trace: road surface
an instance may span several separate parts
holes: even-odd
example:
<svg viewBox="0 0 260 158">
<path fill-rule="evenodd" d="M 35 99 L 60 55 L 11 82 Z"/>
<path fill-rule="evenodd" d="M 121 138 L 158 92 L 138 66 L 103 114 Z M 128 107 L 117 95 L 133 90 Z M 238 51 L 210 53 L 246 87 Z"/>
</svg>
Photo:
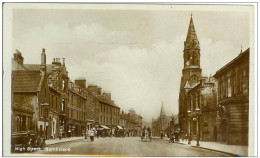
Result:
<svg viewBox="0 0 260 158">
<path fill-rule="evenodd" d="M 125 138 L 95 138 L 94 142 L 92 142 L 88 139 L 89 140 L 81 140 L 70 142 L 63 143 L 52 145 L 50 145 L 43 150 L 32 153 L 34 154 L 50 154 L 54 156 L 58 154 L 59 155 L 66 155 L 77 156 L 90 155 L 94 156 L 96 155 L 100 155 L 107 156 L 105 155 L 116 156 L 189 156 L 222 156 L 220 157 L 227 156 L 232 156 L 225 154 L 221 153 L 203 149 L 191 147 L 192 146 L 175 143 L 169 143 L 163 140 L 159 139 L 153 139 L 152 142 L 142 142 L 139 137 L 127 137 Z M 64 150 L 62 151 L 56 151 L 58 150 Z"/>
</svg>

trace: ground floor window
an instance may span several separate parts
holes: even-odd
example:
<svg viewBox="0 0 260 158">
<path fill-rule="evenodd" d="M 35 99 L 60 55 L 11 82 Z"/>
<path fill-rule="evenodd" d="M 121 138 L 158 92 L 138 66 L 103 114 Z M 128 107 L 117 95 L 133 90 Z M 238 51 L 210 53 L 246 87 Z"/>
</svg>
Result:
<svg viewBox="0 0 260 158">
<path fill-rule="evenodd" d="M 16 115 L 16 131 L 27 131 L 31 129 L 32 123 L 32 117 L 27 116 L 23 115 Z"/>
</svg>

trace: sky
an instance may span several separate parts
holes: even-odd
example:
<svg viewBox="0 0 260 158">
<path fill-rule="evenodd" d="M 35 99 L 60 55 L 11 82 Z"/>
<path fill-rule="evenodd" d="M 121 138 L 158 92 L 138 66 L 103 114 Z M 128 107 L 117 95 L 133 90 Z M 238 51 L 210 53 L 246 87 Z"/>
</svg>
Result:
<svg viewBox="0 0 260 158">
<path fill-rule="evenodd" d="M 167 115 L 178 114 L 178 101 L 180 82 L 182 74 L 183 64 L 183 55 L 184 43 L 187 34 L 190 18 L 192 13 L 194 23 L 201 50 L 201 62 L 202 74 L 209 76 L 210 74 L 214 75 L 216 71 L 233 59 L 240 53 L 242 45 L 242 50 L 246 50 L 249 46 L 249 35 L 250 27 L 249 14 L 246 12 L 222 11 L 193 11 L 159 10 L 121 10 L 57 9 L 16 9 L 13 11 L 12 36 L 12 50 L 14 53 L 16 48 L 21 52 L 24 58 L 24 63 L 29 64 L 40 64 L 40 56 L 42 48 L 45 48 L 47 57 L 47 64 L 51 64 L 53 58 L 64 58 L 71 81 L 84 77 L 88 84 L 95 84 L 102 87 L 103 91 L 112 92 L 112 98 L 125 112 L 132 108 L 139 114 L 142 115 L 144 120 L 148 121 L 159 116 L 162 101 Z"/>
</svg>

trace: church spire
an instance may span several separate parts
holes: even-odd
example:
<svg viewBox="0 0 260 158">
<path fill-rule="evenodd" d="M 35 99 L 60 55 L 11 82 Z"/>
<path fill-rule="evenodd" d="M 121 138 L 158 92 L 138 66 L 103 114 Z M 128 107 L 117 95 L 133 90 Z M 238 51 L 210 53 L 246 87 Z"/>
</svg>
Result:
<svg viewBox="0 0 260 158">
<path fill-rule="evenodd" d="M 186 40 L 184 44 L 185 44 L 185 48 L 183 49 L 200 49 L 199 44 L 199 43 L 195 29 L 193 21 L 192 14 L 191 15 L 190 22 L 187 35 Z"/>
<path fill-rule="evenodd" d="M 165 112 L 163 104 L 163 101 L 162 104 L 161 109 L 160 116 L 164 116 L 163 115 L 165 116 Z"/>
</svg>

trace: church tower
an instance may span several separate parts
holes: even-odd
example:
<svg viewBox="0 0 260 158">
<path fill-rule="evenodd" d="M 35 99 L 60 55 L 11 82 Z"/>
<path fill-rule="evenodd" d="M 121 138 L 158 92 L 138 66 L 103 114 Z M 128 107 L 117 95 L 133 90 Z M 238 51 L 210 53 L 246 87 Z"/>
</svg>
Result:
<svg viewBox="0 0 260 158">
<path fill-rule="evenodd" d="M 180 85 L 179 98 L 179 122 L 181 130 L 186 131 L 188 126 L 187 110 L 188 110 L 186 106 L 187 104 L 186 102 L 187 98 L 185 89 L 188 88 L 192 87 L 194 84 L 198 83 L 201 77 L 200 59 L 200 47 L 199 43 L 195 29 L 192 16 L 191 17 L 187 35 L 186 40 L 184 43 L 184 52 L 183 50 L 184 66 L 182 72 L 182 76 Z"/>
</svg>

